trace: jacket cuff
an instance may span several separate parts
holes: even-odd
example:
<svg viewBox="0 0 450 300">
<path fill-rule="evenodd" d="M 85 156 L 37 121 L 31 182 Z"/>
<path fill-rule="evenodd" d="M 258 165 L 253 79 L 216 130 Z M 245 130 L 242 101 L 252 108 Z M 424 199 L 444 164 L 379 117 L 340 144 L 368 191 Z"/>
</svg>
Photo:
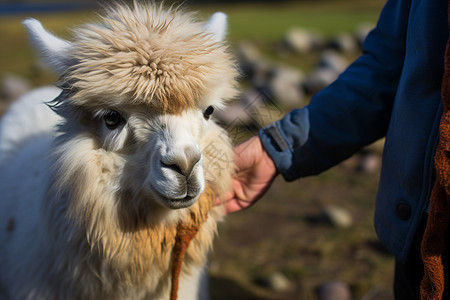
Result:
<svg viewBox="0 0 450 300">
<path fill-rule="evenodd" d="M 309 111 L 307 107 L 303 107 L 305 108 L 293 110 L 280 120 L 273 123 L 263 128 L 258 132 L 263 146 L 274 162 L 277 169 L 286 181 L 292 181 L 298 179 L 301 175 L 295 162 L 298 160 L 294 155 L 298 155 L 299 151 L 308 139 L 309 131 Z"/>
<path fill-rule="evenodd" d="M 294 180 L 298 177 L 296 173 L 292 171 L 293 153 L 290 148 L 286 140 L 280 127 L 279 121 L 277 121 L 260 130 L 259 135 L 263 146 L 267 152 L 274 162 L 277 169 L 281 174 L 286 181 L 290 181 Z"/>
</svg>

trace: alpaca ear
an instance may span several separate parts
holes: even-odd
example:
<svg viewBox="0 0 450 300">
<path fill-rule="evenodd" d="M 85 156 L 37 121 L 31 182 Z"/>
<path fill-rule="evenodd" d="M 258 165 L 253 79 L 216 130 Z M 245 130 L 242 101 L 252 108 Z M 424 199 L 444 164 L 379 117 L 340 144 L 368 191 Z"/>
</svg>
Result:
<svg viewBox="0 0 450 300">
<path fill-rule="evenodd" d="M 208 32 L 213 34 L 215 37 L 216 41 L 220 41 L 224 40 L 225 37 L 227 32 L 227 15 L 221 12 L 215 12 L 204 25 L 204 29 Z"/>
<path fill-rule="evenodd" d="M 65 40 L 59 38 L 45 30 L 41 23 L 35 19 L 31 18 L 23 21 L 22 23 L 27 29 L 31 43 L 37 51 L 41 54 L 45 64 L 59 75 L 64 74 L 67 70 L 67 68 L 74 64 L 73 58 L 71 60 L 68 54 L 72 44 Z"/>
</svg>

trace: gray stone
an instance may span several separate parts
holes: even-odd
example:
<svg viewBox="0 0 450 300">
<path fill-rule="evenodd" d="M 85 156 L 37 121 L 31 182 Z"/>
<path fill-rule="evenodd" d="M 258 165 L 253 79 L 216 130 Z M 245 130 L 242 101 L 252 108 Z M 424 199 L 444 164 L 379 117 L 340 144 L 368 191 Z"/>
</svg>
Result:
<svg viewBox="0 0 450 300">
<path fill-rule="evenodd" d="M 347 68 L 348 64 L 347 60 L 344 57 L 334 50 L 329 49 L 322 52 L 315 70 L 309 74 L 305 81 L 304 79 L 303 87 L 306 93 L 312 94 L 316 93 L 330 84 L 337 79 L 340 73 L 341 73 Z"/>
<path fill-rule="evenodd" d="M 222 110 L 217 110 L 214 114 L 214 118 L 218 120 L 223 126 L 242 126 L 251 123 L 251 118 L 250 114 L 246 112 L 240 103 L 235 104 L 231 105 Z"/>
<path fill-rule="evenodd" d="M 311 37 L 311 41 L 313 50 L 317 51 L 325 48 L 326 44 L 326 40 L 322 32 L 314 30 L 312 30 L 310 31 Z"/>
<path fill-rule="evenodd" d="M 360 49 L 358 44 L 354 37 L 350 34 L 348 33 L 340 33 L 332 38 L 330 41 L 329 46 L 330 47 L 344 53 L 353 53 L 357 52 Z"/>
<path fill-rule="evenodd" d="M 268 89 L 270 94 L 274 101 L 287 106 L 299 106 L 304 100 L 304 93 L 302 87 L 303 82 L 305 76 L 300 70 L 286 67 L 278 67 L 273 70 L 271 78 L 268 85 Z"/>
<path fill-rule="evenodd" d="M 351 226 L 353 222 L 352 217 L 348 211 L 340 207 L 332 205 L 328 205 L 330 206 L 325 207 L 322 213 L 322 215 L 325 221 L 326 221 L 332 225 L 339 228 L 347 228 Z"/>
<path fill-rule="evenodd" d="M 285 35 L 283 39 L 283 45 L 290 50 L 300 54 L 305 54 L 311 52 L 317 45 L 319 37 L 313 34 L 312 32 L 302 28 L 295 27 L 288 30 Z"/>
<path fill-rule="evenodd" d="M 267 76 L 272 67 L 263 57 L 260 52 L 258 48 L 252 43 L 248 41 L 245 41 L 238 44 L 235 50 L 236 56 L 242 73 L 249 78 L 259 77 L 263 78 Z"/>
<path fill-rule="evenodd" d="M 237 58 L 241 60 L 248 61 L 261 60 L 262 56 L 259 50 L 252 42 L 248 41 L 243 41 L 239 43 L 238 44 L 236 48 L 236 54 Z"/>
<path fill-rule="evenodd" d="M 349 63 L 348 62 L 342 55 L 337 52 L 333 50 L 326 50 L 321 53 L 318 64 L 318 67 L 321 68 L 331 69 L 337 73 L 342 73 L 347 67 Z"/>
<path fill-rule="evenodd" d="M 351 292 L 349 287 L 346 283 L 339 281 L 332 281 L 324 284 L 319 287 L 317 291 L 318 291 L 318 300 L 351 300 Z"/>
<path fill-rule="evenodd" d="M 271 274 L 270 274 L 267 279 L 268 287 L 272 290 L 279 292 L 281 292 L 286 291 L 290 289 L 292 285 L 290 281 L 286 276 L 279 272 L 275 272 Z"/>
<path fill-rule="evenodd" d="M 250 67 L 251 67 L 249 75 L 251 76 L 250 81 L 253 87 L 257 89 L 263 88 L 267 85 L 269 81 L 274 68 L 272 64 L 271 64 L 265 60 L 261 59 L 262 60 L 255 61 L 252 63 Z"/>
<path fill-rule="evenodd" d="M 381 157 L 375 153 L 365 153 L 361 155 L 361 157 L 359 163 L 357 167 L 358 171 L 368 174 L 377 174 L 381 167 Z"/>
<path fill-rule="evenodd" d="M 225 126 L 245 126 L 251 124 L 253 121 L 252 117 L 257 113 L 258 109 L 263 103 L 264 100 L 262 95 L 257 91 L 252 89 L 242 94 L 237 102 L 221 110 L 214 111 L 213 117 L 217 119 L 221 123 Z"/>
<path fill-rule="evenodd" d="M 317 68 L 307 77 L 303 83 L 303 87 L 306 93 L 312 94 L 316 93 L 330 84 L 337 79 L 339 73 L 329 68 Z"/>
<path fill-rule="evenodd" d="M 244 109 L 253 112 L 255 111 L 264 104 L 265 99 L 265 95 L 255 89 L 250 89 L 240 95 L 239 101 Z"/>
</svg>

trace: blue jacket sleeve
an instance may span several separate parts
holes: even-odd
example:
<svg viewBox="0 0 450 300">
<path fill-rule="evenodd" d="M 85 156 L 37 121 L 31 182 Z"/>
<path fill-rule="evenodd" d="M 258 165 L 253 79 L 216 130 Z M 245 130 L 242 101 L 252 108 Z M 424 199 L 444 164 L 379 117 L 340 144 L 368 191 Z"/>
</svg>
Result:
<svg viewBox="0 0 450 300">
<path fill-rule="evenodd" d="M 410 7 L 410 1 L 404 0 L 389 0 L 385 6 L 380 16 L 377 26 L 368 36 L 363 46 L 363 54 L 332 84 L 314 96 L 309 105 L 302 109 L 292 111 L 282 119 L 273 123 L 260 131 L 261 141 L 283 176 L 288 181 L 322 172 L 349 157 L 364 146 L 384 136 L 388 127 L 397 86 L 399 81 L 403 65 L 405 52 L 406 31 Z"/>
</svg>

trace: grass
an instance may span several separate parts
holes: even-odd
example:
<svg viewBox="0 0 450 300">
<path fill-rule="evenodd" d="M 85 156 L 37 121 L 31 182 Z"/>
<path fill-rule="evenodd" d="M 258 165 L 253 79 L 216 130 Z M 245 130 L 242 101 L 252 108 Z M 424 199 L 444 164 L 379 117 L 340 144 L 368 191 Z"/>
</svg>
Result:
<svg viewBox="0 0 450 300">
<path fill-rule="evenodd" d="M 0 43 L 4 46 L 0 48 L 0 75 L 7 73 L 14 73 L 29 79 L 35 86 L 52 83 L 56 78 L 38 62 L 38 56 L 32 50 L 29 44 L 25 29 L 21 24 L 21 21 L 29 17 L 33 17 L 39 19 L 49 31 L 60 36 L 65 37 L 69 36 L 68 28 L 81 23 L 86 19 L 86 15 L 92 15 L 92 12 L 75 12 L 77 13 L 51 14 L 47 14 L 23 15 L 0 18 Z"/>
<path fill-rule="evenodd" d="M 337 0 L 333 1 L 307 1 L 287 2 L 268 4 L 232 4 L 193 6 L 193 9 L 199 11 L 199 16 L 206 19 L 213 11 L 224 11 L 229 16 L 229 41 L 233 44 L 245 39 L 249 39 L 259 43 L 264 48 L 269 48 L 272 44 L 280 39 L 289 27 L 298 26 L 318 30 L 327 36 L 342 32 L 351 32 L 358 24 L 365 23 L 374 24 L 379 13 L 383 1 L 379 0 L 358 1 L 354 0 Z M 27 17 L 33 17 L 41 20 L 45 27 L 54 33 L 66 38 L 70 36 L 69 29 L 84 22 L 95 19 L 95 14 L 90 11 L 77 12 L 50 14 L 41 14 L 20 15 L 0 18 L 0 43 L 5 46 L 0 47 L 0 75 L 9 72 L 15 73 L 30 79 L 36 85 L 52 82 L 55 78 L 48 72 L 43 72 L 41 67 L 36 62 L 36 57 L 31 50 L 28 44 L 25 30 L 20 22 Z M 262 50 L 270 53 L 268 49 Z"/>
<path fill-rule="evenodd" d="M 362 23 L 369 23 L 373 24 L 376 22 L 382 2 L 377 0 L 361 1 L 349 0 L 351 1 L 318 1 L 274 2 L 262 4 L 249 4 L 241 5 L 231 4 L 219 7 L 213 6 L 207 7 L 203 7 L 202 11 L 211 13 L 216 10 L 221 10 L 228 14 L 230 26 L 229 37 L 232 42 L 244 39 L 271 41 L 279 39 L 289 27 L 298 26 L 313 29 L 317 29 L 327 36 L 340 32 L 352 32 L 356 26 Z"/>
</svg>

